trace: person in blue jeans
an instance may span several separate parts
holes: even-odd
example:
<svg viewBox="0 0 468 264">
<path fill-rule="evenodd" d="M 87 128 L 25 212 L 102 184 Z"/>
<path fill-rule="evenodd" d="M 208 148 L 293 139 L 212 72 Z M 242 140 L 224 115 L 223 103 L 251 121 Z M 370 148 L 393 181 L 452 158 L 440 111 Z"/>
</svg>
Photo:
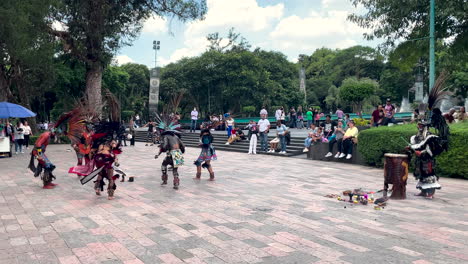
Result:
<svg viewBox="0 0 468 264">
<path fill-rule="evenodd" d="M 191 112 L 191 121 L 190 132 L 196 132 L 198 116 L 199 114 L 196 108 L 194 106 L 194 108 Z"/>
<path fill-rule="evenodd" d="M 286 154 L 286 147 L 287 147 L 286 143 L 286 139 L 285 137 L 287 132 L 287 128 L 284 124 L 283 125 L 279 119 L 277 122 L 277 133 L 280 140 L 281 148 L 280 154 Z"/>
</svg>

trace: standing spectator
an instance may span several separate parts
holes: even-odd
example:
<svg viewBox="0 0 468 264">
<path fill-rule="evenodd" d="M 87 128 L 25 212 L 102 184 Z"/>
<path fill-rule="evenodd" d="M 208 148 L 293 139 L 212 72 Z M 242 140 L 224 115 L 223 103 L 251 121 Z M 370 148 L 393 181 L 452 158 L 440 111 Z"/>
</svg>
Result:
<svg viewBox="0 0 468 264">
<path fill-rule="evenodd" d="M 457 114 L 456 119 L 457 122 L 462 122 L 468 120 L 468 114 L 466 112 L 465 107 L 462 106 Z"/>
<path fill-rule="evenodd" d="M 345 132 L 343 128 L 343 123 L 342 121 L 338 121 L 338 123 L 333 134 L 333 135 L 329 141 L 329 150 L 325 157 L 328 157 L 326 158 L 333 156 L 332 151 L 333 153 L 333 147 L 335 143 L 339 142 L 340 145 Z M 339 149 L 334 157 L 337 158 L 339 157 L 341 153 L 341 149 Z"/>
<path fill-rule="evenodd" d="M 336 114 L 338 119 L 343 119 L 344 113 L 341 109 L 342 108 L 338 107 L 336 113 L 334 114 Z"/>
<path fill-rule="evenodd" d="M 14 128 L 8 120 L 7 119 L 5 126 L 5 136 L 8 137 L 9 137 L 11 145 L 14 141 Z"/>
<path fill-rule="evenodd" d="M 235 124 L 235 120 L 230 116 L 228 116 L 225 122 L 227 131 L 227 135 L 229 139 L 230 138 L 232 134 L 232 130 L 233 130 Z"/>
<path fill-rule="evenodd" d="M 304 127 L 304 123 L 302 122 L 304 122 L 302 106 L 299 106 L 297 112 L 297 127 L 298 129 L 302 129 Z"/>
<path fill-rule="evenodd" d="M 287 149 L 286 139 L 287 127 L 283 124 L 282 124 L 280 120 L 276 122 L 278 123 L 277 124 L 276 131 L 277 129 L 277 134 L 280 140 L 281 148 L 280 154 L 286 154 L 286 147 Z"/>
<path fill-rule="evenodd" d="M 262 106 L 262 108 L 260 112 L 260 116 L 265 115 L 267 118 L 268 114 L 268 113 L 265 107 L 266 106 Z"/>
<path fill-rule="evenodd" d="M 296 128 L 297 114 L 297 113 L 294 107 L 291 107 L 289 115 L 290 115 L 290 128 Z"/>
<path fill-rule="evenodd" d="M 309 108 L 308 112 L 306 113 L 307 123 L 307 129 L 310 129 L 311 125 L 313 122 L 313 112 L 312 108 Z"/>
<path fill-rule="evenodd" d="M 390 99 L 388 98 L 386 101 L 386 106 L 385 104 L 384 110 L 385 116 L 384 125 L 388 125 L 390 123 L 395 124 L 396 122 L 395 118 L 394 117 L 396 111 L 395 110 L 395 106 L 392 104 Z"/>
<path fill-rule="evenodd" d="M 197 121 L 198 119 L 198 114 L 199 114 L 195 106 L 194 108 L 191 112 L 191 120 L 190 133 L 195 132 L 196 132 Z"/>
<path fill-rule="evenodd" d="M 448 124 L 449 122 L 449 124 L 455 122 L 455 116 L 454 118 L 455 110 L 454 108 L 451 108 L 448 113 L 444 114 L 444 117 Z"/>
<path fill-rule="evenodd" d="M 45 131 L 49 130 L 48 129 L 48 121 L 45 121 L 43 126 Z"/>
<path fill-rule="evenodd" d="M 139 114 L 136 114 L 135 117 L 135 122 L 137 126 L 137 129 L 140 125 L 141 127 L 141 122 Z"/>
<path fill-rule="evenodd" d="M 252 120 L 250 120 L 249 128 L 250 140 L 249 146 L 249 150 L 248 154 L 251 154 L 256 155 L 257 141 L 258 127 L 256 123 Z"/>
<path fill-rule="evenodd" d="M 152 145 L 153 147 L 154 137 L 154 131 L 155 127 L 153 122 L 151 119 L 144 127 L 148 127 L 147 137 L 147 141 L 145 145 L 146 146 L 148 146 L 149 143 L 151 147 Z"/>
<path fill-rule="evenodd" d="M 24 136 L 24 128 L 21 122 L 17 121 L 16 126 L 14 128 L 14 134 L 15 150 L 15 154 L 18 154 L 18 150 L 20 153 L 24 153 L 22 146 L 23 146 Z"/>
<path fill-rule="evenodd" d="M 283 123 L 285 118 L 283 117 L 285 116 L 284 113 L 284 109 L 285 108 L 281 107 L 280 108 L 276 110 L 275 115 L 276 121 L 281 121 L 279 122 Z"/>
<path fill-rule="evenodd" d="M 258 127 L 260 138 L 261 150 L 262 152 L 266 152 L 268 147 L 268 135 L 270 127 L 270 123 L 268 119 L 266 119 L 267 116 L 263 114 L 258 122 Z"/>
<path fill-rule="evenodd" d="M 315 121 L 316 126 L 319 126 L 320 120 L 323 115 L 323 113 L 320 113 L 319 109 L 317 109 L 314 111 Z"/>
<path fill-rule="evenodd" d="M 335 129 L 336 125 L 336 123 L 335 122 L 331 120 L 331 115 L 327 115 L 326 118 L 326 120 L 320 124 L 320 128 L 321 126 L 323 129 L 323 136 L 327 138 L 331 137 Z"/>
<path fill-rule="evenodd" d="M 136 137 L 135 129 L 135 125 L 136 125 L 133 119 L 133 117 L 130 121 L 129 126 L 129 132 L 130 132 L 128 136 L 127 137 L 130 141 L 130 146 L 135 146 L 135 135 Z"/>
<path fill-rule="evenodd" d="M 119 145 L 122 145 L 122 140 L 124 144 L 124 146 L 127 146 L 126 141 L 126 136 L 127 138 L 126 132 L 126 128 L 123 120 L 122 119 L 119 129 Z"/>
<path fill-rule="evenodd" d="M 375 127 L 377 127 L 379 124 L 380 117 L 380 113 L 382 110 L 382 105 L 378 105 L 376 109 L 372 112 L 371 120 L 371 124 Z"/>
<path fill-rule="evenodd" d="M 29 149 L 29 140 L 30 136 L 33 136 L 32 130 L 27 121 L 25 121 L 23 126 L 24 132 L 24 142 L 23 142 L 26 149 Z"/>
<path fill-rule="evenodd" d="M 354 141 L 352 139 L 357 138 L 358 134 L 358 130 L 353 120 L 350 120 L 348 124 L 349 127 L 347 129 L 343 137 L 342 144 L 338 144 L 338 148 L 341 153 L 339 157 L 337 158 L 342 158 L 346 156 L 346 159 L 351 159 L 352 157 L 352 153 Z"/>
</svg>

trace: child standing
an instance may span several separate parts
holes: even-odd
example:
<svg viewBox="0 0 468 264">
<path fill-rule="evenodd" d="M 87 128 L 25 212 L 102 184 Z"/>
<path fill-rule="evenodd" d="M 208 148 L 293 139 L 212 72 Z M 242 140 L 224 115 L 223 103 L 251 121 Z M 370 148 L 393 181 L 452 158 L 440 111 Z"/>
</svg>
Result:
<svg viewBox="0 0 468 264">
<path fill-rule="evenodd" d="M 249 150 L 248 154 L 251 154 L 256 155 L 257 141 L 258 128 L 256 123 L 252 120 L 250 120 L 249 129 L 249 134 L 251 135 L 250 139 Z"/>
</svg>

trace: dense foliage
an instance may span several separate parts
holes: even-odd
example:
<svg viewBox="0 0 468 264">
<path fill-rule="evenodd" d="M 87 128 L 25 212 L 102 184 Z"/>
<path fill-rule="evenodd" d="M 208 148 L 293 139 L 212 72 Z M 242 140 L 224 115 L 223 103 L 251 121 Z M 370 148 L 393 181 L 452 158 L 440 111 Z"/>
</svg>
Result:
<svg viewBox="0 0 468 264">
<path fill-rule="evenodd" d="M 411 137 L 417 133 L 417 129 L 415 124 L 403 125 L 387 127 L 381 127 L 364 130 L 359 135 L 359 152 L 368 164 L 381 167 L 383 165 L 384 153 L 405 153 L 404 149 L 407 145 Z M 468 178 L 468 166 L 466 166 L 466 147 L 468 143 L 468 123 L 465 122 L 452 125 L 450 125 L 451 134 L 450 139 L 449 151 L 444 153 L 437 158 L 438 172 L 438 176 L 451 177 L 463 177 Z"/>
</svg>

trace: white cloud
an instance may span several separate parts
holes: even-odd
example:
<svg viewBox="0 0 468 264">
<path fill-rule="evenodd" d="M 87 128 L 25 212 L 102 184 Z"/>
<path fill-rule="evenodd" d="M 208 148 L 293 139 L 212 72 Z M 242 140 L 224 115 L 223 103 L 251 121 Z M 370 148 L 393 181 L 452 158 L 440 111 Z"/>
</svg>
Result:
<svg viewBox="0 0 468 264">
<path fill-rule="evenodd" d="M 144 33 L 156 34 L 163 33 L 167 32 L 167 28 L 168 28 L 166 19 L 157 16 L 153 16 L 144 22 L 143 28 L 142 31 Z"/>
<path fill-rule="evenodd" d="M 188 24 L 184 34 L 184 47 L 178 49 L 173 52 L 165 62 L 168 63 L 174 62 L 184 57 L 189 57 L 198 55 L 205 51 L 210 43 L 206 40 L 206 36 L 211 33 L 218 32 L 224 37 L 232 26 L 236 32 L 240 33 L 244 36 L 249 33 L 261 32 L 271 28 L 283 15 L 284 8 L 284 4 L 280 4 L 263 7 L 259 6 L 256 0 L 207 0 L 208 11 L 204 20 L 192 22 Z"/>
<path fill-rule="evenodd" d="M 114 58 L 115 62 L 119 65 L 122 65 L 128 63 L 132 63 L 135 61 L 128 56 L 126 55 L 119 55 Z"/>
<path fill-rule="evenodd" d="M 235 27 L 236 29 L 254 31 L 260 31 L 268 27 L 271 23 L 279 19 L 283 16 L 284 4 L 279 4 L 272 6 L 260 7 L 256 0 L 238 0 L 234 1 L 230 0 L 207 0 L 208 10 L 205 20 L 193 22 L 189 25 L 186 31 L 186 35 L 194 35 L 210 33 L 215 29 L 220 27 L 225 28 Z"/>
</svg>

